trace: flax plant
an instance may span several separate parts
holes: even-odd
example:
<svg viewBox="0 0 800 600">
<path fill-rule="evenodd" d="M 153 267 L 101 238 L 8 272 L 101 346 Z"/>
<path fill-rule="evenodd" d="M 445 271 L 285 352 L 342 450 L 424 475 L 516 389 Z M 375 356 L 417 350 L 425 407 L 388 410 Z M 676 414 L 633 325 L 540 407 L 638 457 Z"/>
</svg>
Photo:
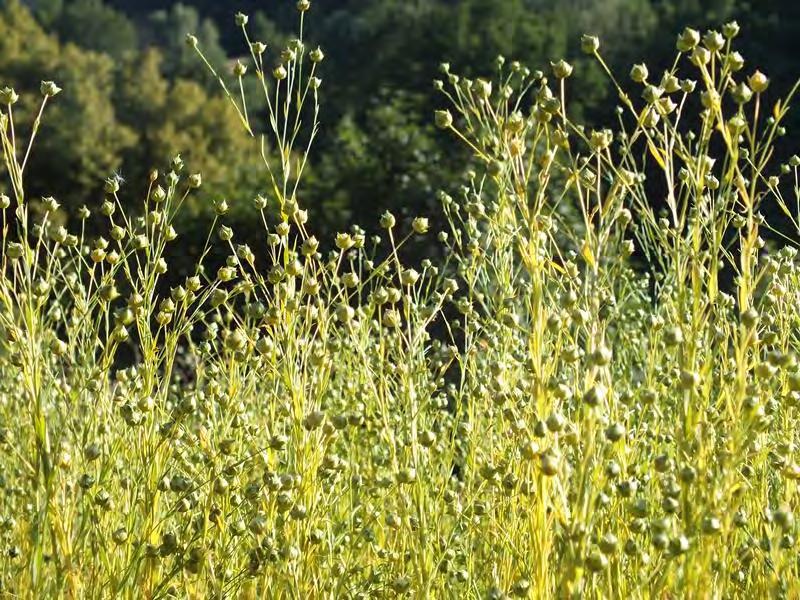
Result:
<svg viewBox="0 0 800 600">
<path fill-rule="evenodd" d="M 0 282 L 0 594 L 11 597 L 126 598 L 509 598 L 792 597 L 797 595 L 796 484 L 800 477 L 795 429 L 800 398 L 800 285 L 796 250 L 800 227 L 799 158 L 776 163 L 776 145 L 793 92 L 776 104 L 766 75 L 748 70 L 733 46 L 739 27 L 731 22 L 717 32 L 682 31 L 674 64 L 656 80 L 643 63 L 632 67 L 630 85 L 607 69 L 597 37 L 584 36 L 581 47 L 604 68 L 619 98 L 614 129 L 591 130 L 576 122 L 569 109 L 571 65 L 562 59 L 540 72 L 500 57 L 491 78 L 461 78 L 445 63 L 435 85 L 450 106 L 435 113 L 435 124 L 463 144 L 470 157 L 462 181 L 439 193 L 445 229 L 433 232 L 424 214 L 403 223 L 388 211 L 378 220 L 319 241 L 301 197 L 319 127 L 324 53 L 303 41 L 311 2 L 299 0 L 299 36 L 282 50 L 250 38 L 247 15 L 234 16 L 248 50 L 228 75 L 207 61 L 195 37 L 186 39 L 216 78 L 264 160 L 264 190 L 254 199 L 207 198 L 200 174 L 188 174 L 179 155 L 150 176 L 148 192 L 137 206 L 117 176 L 105 181 L 101 235 L 89 234 L 90 211 L 83 207 L 66 228 L 57 200 L 27 197 L 25 167 L 47 106 L 61 90 L 43 82 L 41 109 L 24 142 L 13 112 L 17 92 L 0 89 L 0 132 L 8 196 L 0 195 L 3 228 Z M 167 261 L 177 215 L 190 195 L 214 205 L 216 216 L 194 271 L 176 285 Z M 246 201 L 263 225 L 263 238 L 250 248 L 227 223 L 229 203 Z M 410 263 L 406 249 L 429 235 L 442 245 L 444 260 Z M 256 78 L 263 104 L 247 105 L 246 78 Z M 762 216 L 767 207 L 786 216 L 784 228 Z M 211 266 L 211 249 L 226 253 L 223 263 Z"/>
</svg>

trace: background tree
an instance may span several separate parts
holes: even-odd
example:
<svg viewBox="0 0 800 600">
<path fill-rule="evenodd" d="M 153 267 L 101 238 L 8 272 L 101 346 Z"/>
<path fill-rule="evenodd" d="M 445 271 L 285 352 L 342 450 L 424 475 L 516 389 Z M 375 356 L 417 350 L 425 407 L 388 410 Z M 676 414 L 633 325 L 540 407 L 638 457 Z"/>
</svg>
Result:
<svg viewBox="0 0 800 600">
<path fill-rule="evenodd" d="M 137 52 L 138 43 L 136 27 L 125 15 L 105 4 L 100 0 L 73 0 L 64 4 L 62 10 L 55 19 L 54 26 L 62 42 L 73 43 L 81 46 L 85 49 L 107 54 L 116 60 Z"/>
<path fill-rule="evenodd" d="M 608 105 L 618 100 L 596 62 L 583 57 L 578 46 L 582 32 L 601 36 L 604 58 L 624 78 L 633 63 L 645 60 L 654 76 L 670 65 L 675 55 L 674 37 L 686 24 L 703 30 L 737 18 L 745 30 L 740 43 L 750 71 L 769 63 L 772 84 L 764 100 L 770 102 L 793 86 L 798 64 L 795 30 L 800 23 L 800 6 L 778 0 L 533 0 L 327 0 L 306 14 L 306 46 L 322 45 L 328 55 L 319 72 L 324 80 L 323 128 L 313 153 L 303 200 L 321 237 L 355 220 L 368 229 L 385 209 L 412 214 L 432 212 L 436 188 L 459 181 L 462 149 L 431 131 L 431 115 L 441 102 L 432 85 L 443 59 L 468 77 L 492 74 L 499 54 L 548 73 L 549 62 L 566 56 L 577 71 L 568 96 L 569 112 L 593 125 L 610 125 Z M 232 13 L 238 9 L 250 15 L 251 38 L 267 43 L 267 62 L 273 64 L 294 33 L 298 14 L 292 1 L 264 5 L 263 0 L 239 0 L 235 6 L 216 0 L 186 0 L 175 4 L 149 0 L 0 0 L 0 85 L 13 85 L 35 102 L 40 77 L 59 79 L 64 86 L 56 135 L 48 137 L 56 153 L 41 150 L 31 166 L 31 175 L 72 203 L 96 202 L 103 177 L 121 168 L 134 192 L 140 193 L 150 167 L 166 163 L 171 153 L 181 151 L 192 169 L 203 169 L 206 195 L 225 195 L 240 208 L 264 188 L 254 140 L 244 137 L 232 109 L 222 100 L 217 84 L 185 42 L 186 32 L 195 34 L 209 59 L 226 77 L 235 59 L 250 60 Z M 257 82 L 253 76 L 245 80 L 248 105 L 258 110 Z M 794 151 L 786 140 L 776 150 L 785 155 Z M 790 132 L 800 124 L 797 115 L 786 121 Z M 208 204 L 197 207 L 195 218 L 208 213 Z M 250 220 L 242 217 L 242 235 L 247 235 Z"/>
<path fill-rule="evenodd" d="M 41 101 L 40 82 L 46 79 L 56 79 L 65 92 L 52 107 L 51 118 L 43 123 L 41 141 L 32 156 L 27 173 L 30 193 L 42 195 L 58 195 L 65 203 L 73 206 L 91 202 L 102 180 L 120 167 L 124 151 L 136 143 L 136 135 L 132 129 L 117 120 L 112 98 L 114 86 L 114 62 L 108 55 L 85 50 L 71 43 L 61 44 L 56 36 L 45 33 L 29 11 L 15 0 L 9 0 L 0 14 L 0 79 L 4 85 L 14 87 L 22 97 L 17 113 L 24 122 L 32 123 Z M 20 131 L 26 137 L 30 131 Z"/>
<path fill-rule="evenodd" d="M 204 53 L 213 64 L 224 65 L 227 59 L 226 53 L 220 44 L 219 32 L 215 24 L 209 19 L 201 17 L 196 8 L 182 3 L 177 3 L 166 9 L 156 10 L 145 17 L 140 27 L 143 31 L 143 41 L 145 45 L 158 48 L 162 54 L 161 69 L 163 75 L 171 79 L 180 77 L 203 82 L 207 86 L 216 85 L 216 81 L 203 69 L 198 69 L 198 61 L 196 52 L 186 44 L 186 35 L 190 33 L 196 36 L 203 48 Z"/>
</svg>

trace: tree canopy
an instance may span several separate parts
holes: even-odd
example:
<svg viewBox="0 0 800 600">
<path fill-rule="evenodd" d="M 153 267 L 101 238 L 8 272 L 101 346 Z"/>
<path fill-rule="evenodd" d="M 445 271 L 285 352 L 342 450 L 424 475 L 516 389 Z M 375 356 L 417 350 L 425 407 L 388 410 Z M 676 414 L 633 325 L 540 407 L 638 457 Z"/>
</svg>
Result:
<svg viewBox="0 0 800 600">
<path fill-rule="evenodd" d="M 614 92 L 596 64 L 579 53 L 580 34 L 593 33 L 602 38 L 604 56 L 619 75 L 625 76 L 633 63 L 645 59 L 654 73 L 670 64 L 674 51 L 673 37 L 686 25 L 701 28 L 737 18 L 743 23 L 745 48 L 752 68 L 768 63 L 775 86 L 784 94 L 795 81 L 797 40 L 793 33 L 800 20 L 800 7 L 778 0 L 566 0 L 556 3 L 543 0 L 327 0 L 306 15 L 307 42 L 325 48 L 323 133 L 311 160 L 304 200 L 324 234 L 355 218 L 372 219 L 387 207 L 402 208 L 410 213 L 429 210 L 437 187 L 459 177 L 455 150 L 434 133 L 430 117 L 439 100 L 431 84 L 445 59 L 461 72 L 477 75 L 491 71 L 499 54 L 536 69 L 567 56 L 580 74 L 569 96 L 570 108 L 590 120 L 608 114 L 607 105 L 615 102 Z M 194 52 L 184 44 L 186 33 L 194 33 L 209 60 L 225 73 L 235 59 L 249 55 L 232 15 L 234 8 L 249 14 L 253 38 L 265 43 L 274 58 L 294 35 L 298 17 L 293 2 L 270 3 L 242 0 L 233 5 L 215 0 L 188 0 L 168 6 L 154 0 L 0 0 L 0 83 L 29 94 L 21 109 L 32 117 L 40 79 L 56 79 L 66 90 L 46 133 L 30 167 L 36 192 L 59 194 L 67 205 L 96 204 L 104 177 L 121 170 L 135 191 L 146 184 L 146 171 L 168 161 L 171 153 L 181 152 L 190 168 L 203 171 L 209 196 L 224 195 L 244 205 L 263 188 L 256 141 L 243 134 L 235 114 Z"/>
</svg>

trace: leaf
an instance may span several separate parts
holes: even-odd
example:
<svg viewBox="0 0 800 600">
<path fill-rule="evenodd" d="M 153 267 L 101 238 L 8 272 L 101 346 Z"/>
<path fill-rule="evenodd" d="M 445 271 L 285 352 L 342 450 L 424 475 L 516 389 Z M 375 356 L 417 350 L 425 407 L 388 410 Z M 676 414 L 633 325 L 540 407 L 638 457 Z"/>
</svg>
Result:
<svg viewBox="0 0 800 600">
<path fill-rule="evenodd" d="M 666 170 L 666 165 L 665 160 L 662 156 L 661 150 L 656 147 L 654 143 L 650 140 L 648 140 L 648 147 L 651 153 L 658 164 L 662 169 L 662 170 Z"/>
<path fill-rule="evenodd" d="M 777 204 L 786 215 L 790 219 L 794 217 L 784 201 L 780 199 L 778 199 Z"/>
<path fill-rule="evenodd" d="M 596 263 L 590 246 L 587 239 L 584 243 L 581 252 L 581 254 L 586 261 L 590 266 L 594 267 Z"/>
</svg>

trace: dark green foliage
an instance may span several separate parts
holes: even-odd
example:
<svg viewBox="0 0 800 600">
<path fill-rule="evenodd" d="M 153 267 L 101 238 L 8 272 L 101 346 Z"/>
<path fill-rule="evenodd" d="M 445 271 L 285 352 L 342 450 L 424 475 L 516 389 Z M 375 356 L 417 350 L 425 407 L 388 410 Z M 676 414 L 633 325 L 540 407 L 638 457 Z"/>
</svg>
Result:
<svg viewBox="0 0 800 600">
<path fill-rule="evenodd" d="M 136 29 L 132 22 L 123 14 L 104 4 L 102 0 L 74 0 L 65 4 L 61 13 L 54 23 L 62 42 L 71 42 L 81 46 L 85 49 L 107 54 L 117 60 L 136 52 L 138 42 Z"/>
<path fill-rule="evenodd" d="M 784 93 L 793 83 L 797 68 L 795 32 L 800 21 L 800 7 L 781 0 L 471 0 L 318 0 L 307 15 L 310 45 L 326 48 L 327 59 L 321 69 L 325 100 L 321 117 L 326 126 L 313 156 L 304 200 L 321 235 L 354 218 L 367 227 L 387 208 L 412 214 L 426 212 L 438 186 L 461 177 L 453 151 L 431 136 L 430 116 L 439 102 L 431 85 L 442 57 L 463 73 L 474 76 L 491 74 L 499 54 L 545 70 L 550 60 L 568 57 L 579 74 L 567 100 L 571 113 L 597 125 L 608 125 L 615 94 L 596 63 L 580 54 L 579 41 L 582 32 L 601 37 L 604 56 L 617 73 L 627 73 L 633 61 L 645 58 L 654 77 L 670 64 L 674 55 L 674 36 L 686 23 L 698 28 L 717 27 L 726 20 L 738 19 L 744 30 L 741 48 L 751 70 L 768 63 L 773 88 Z M 289 40 L 298 20 L 293 0 L 285 2 L 190 0 L 174 4 L 151 0 L 32 0 L 25 2 L 44 31 L 58 37 L 58 44 L 76 59 L 54 73 L 34 38 L 0 59 L 0 84 L 32 89 L 44 75 L 80 79 L 91 65 L 92 72 L 77 96 L 68 89 L 61 132 L 47 138 L 60 145 L 47 164 L 32 164 L 54 193 L 68 189 L 88 203 L 108 170 L 121 167 L 131 181 L 143 182 L 145 165 L 158 164 L 172 151 L 184 151 L 196 168 L 204 168 L 210 192 L 240 199 L 245 206 L 262 185 L 240 161 L 223 158 L 234 150 L 239 154 L 254 146 L 236 132 L 221 132 L 223 124 L 235 123 L 222 102 L 217 102 L 218 86 L 185 42 L 187 32 L 196 35 L 208 59 L 226 74 L 233 58 L 248 55 L 231 14 L 236 9 L 249 15 L 251 39 L 266 43 L 269 65 Z M 0 0 L 2 22 L 9 10 L 20 11 L 19 0 Z M 74 168 L 82 174 L 78 188 L 70 178 Z M 787 122 L 790 133 L 796 120 Z"/>
<path fill-rule="evenodd" d="M 193 33 L 202 45 L 206 56 L 215 64 L 224 64 L 226 57 L 225 51 L 220 44 L 218 29 L 211 20 L 201 18 L 196 8 L 186 4 L 178 3 L 167 9 L 157 10 L 146 17 L 141 26 L 143 38 L 146 44 L 157 47 L 162 53 L 162 72 L 169 78 L 183 77 L 213 83 L 208 74 L 198 69 L 197 55 L 185 42 L 186 34 Z"/>
</svg>

